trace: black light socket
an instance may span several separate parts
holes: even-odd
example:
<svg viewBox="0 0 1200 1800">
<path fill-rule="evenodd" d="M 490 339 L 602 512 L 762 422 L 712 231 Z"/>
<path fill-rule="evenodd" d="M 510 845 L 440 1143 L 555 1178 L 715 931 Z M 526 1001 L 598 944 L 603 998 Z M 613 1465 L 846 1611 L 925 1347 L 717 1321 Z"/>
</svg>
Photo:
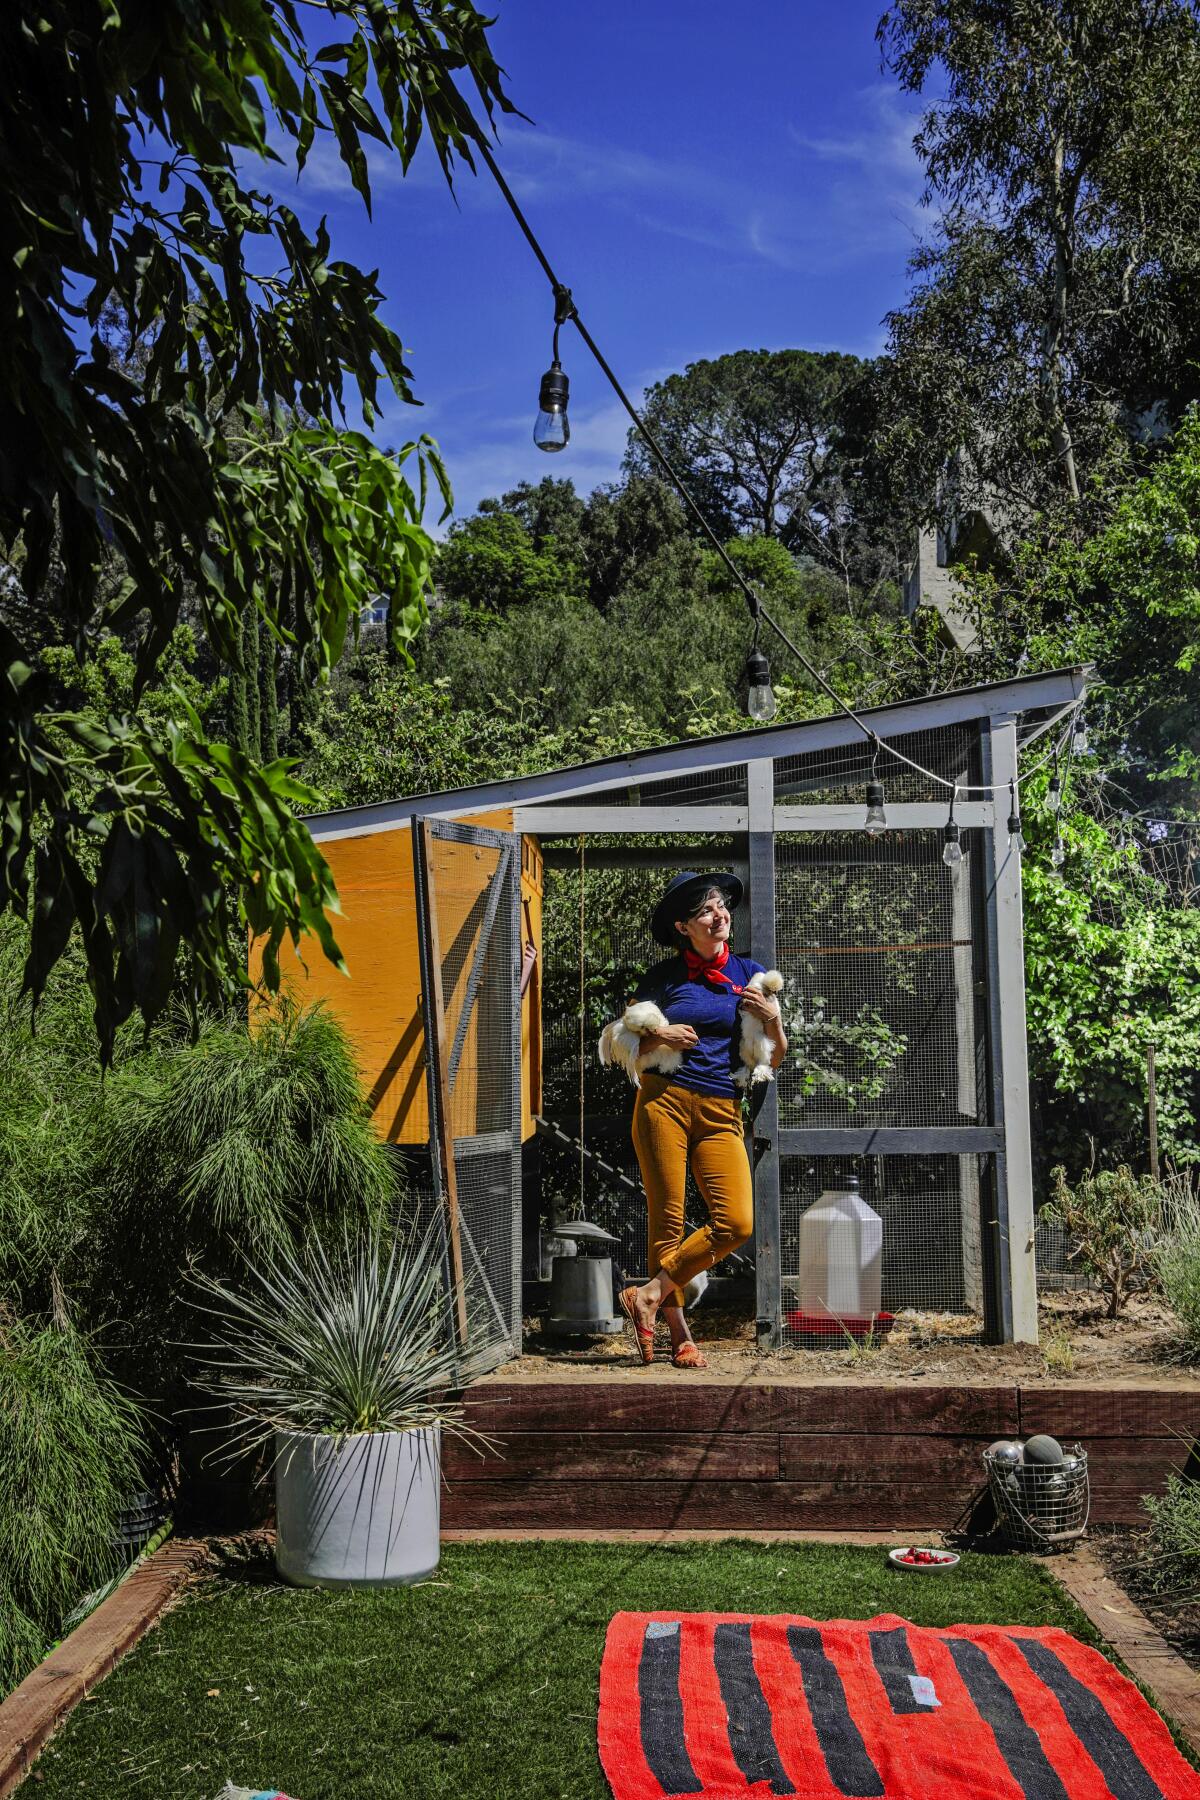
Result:
<svg viewBox="0 0 1200 1800">
<path fill-rule="evenodd" d="M 539 407 L 542 412 L 565 411 L 569 401 L 569 380 L 560 363 L 556 360 L 542 377 L 539 394 Z"/>
</svg>

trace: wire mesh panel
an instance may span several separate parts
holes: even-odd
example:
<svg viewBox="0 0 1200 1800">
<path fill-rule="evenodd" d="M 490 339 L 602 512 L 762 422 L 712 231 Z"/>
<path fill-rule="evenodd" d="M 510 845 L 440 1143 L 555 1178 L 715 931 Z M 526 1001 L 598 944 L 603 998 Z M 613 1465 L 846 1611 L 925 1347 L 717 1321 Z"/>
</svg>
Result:
<svg viewBox="0 0 1200 1800">
<path fill-rule="evenodd" d="M 456 1207 L 448 1215 L 448 1233 L 457 1229 L 466 1296 L 466 1353 L 473 1370 L 498 1364 L 520 1352 L 520 1057 L 518 996 L 520 864 L 518 840 L 510 835 L 442 821 L 426 821 L 424 955 L 436 958 L 440 979 L 441 1018 L 434 1018 L 438 983 L 428 980 L 425 1010 L 432 1115 L 445 1115 L 445 1136 L 452 1150 Z"/>
<path fill-rule="evenodd" d="M 624 1174 L 624 1181 L 610 1177 L 576 1147 L 540 1140 L 542 1207 L 547 1220 L 584 1216 L 612 1231 L 621 1241 L 613 1259 L 629 1274 L 647 1274 L 646 1206 L 629 1135 L 635 1091 L 619 1069 L 601 1067 L 596 1048 L 603 1026 L 623 1011 L 644 973 L 668 953 L 651 938 L 648 918 L 678 866 L 671 864 L 630 868 L 604 866 L 600 839 L 589 839 L 571 868 L 547 867 L 543 919 L 543 1112 L 563 1130 Z M 748 925 L 744 908 L 734 918 L 733 947 L 746 950 Z M 700 1224 L 706 1215 L 697 1193 L 689 1185 L 688 1220 Z M 712 866 L 703 839 L 694 842 L 697 867 Z M 623 839 L 604 838 L 604 851 L 627 847 Z M 670 841 L 678 848 L 689 840 L 677 836 Z"/>
<path fill-rule="evenodd" d="M 736 764 L 692 772 L 596 791 L 590 796 L 596 803 L 605 806 L 635 806 L 674 807 L 708 805 L 742 806 L 746 804 L 747 783 L 745 764 Z"/>
<path fill-rule="evenodd" d="M 848 803 L 865 805 L 865 785 L 872 772 L 873 750 L 866 738 L 846 745 L 775 759 L 775 799 L 780 806 Z M 910 733 L 887 740 L 896 750 L 946 782 L 970 782 L 977 753 L 978 728 L 967 723 Z M 949 790 L 927 774 L 912 768 L 885 750 L 878 757 L 878 772 L 886 784 L 887 800 L 898 802 L 949 800 Z"/>
<path fill-rule="evenodd" d="M 776 840 L 776 940 L 790 1053 L 779 1075 L 780 1123 L 786 1127 L 959 1125 L 980 1123 L 985 1108 L 985 1017 L 971 892 L 976 832 L 962 833 L 963 860 L 953 871 L 943 864 L 941 835 L 935 831 L 911 831 L 870 838 L 863 833 L 781 834 Z"/>
<path fill-rule="evenodd" d="M 985 1331 L 985 1271 L 981 1248 L 990 1183 L 989 1159 L 967 1154 L 784 1158 L 781 1203 L 781 1277 L 783 1341 L 796 1347 L 828 1346 L 864 1330 L 914 1344 L 982 1339 Z M 829 1203 L 847 1190 L 851 1174 L 858 1178 L 861 1205 L 857 1208 Z"/>
<path fill-rule="evenodd" d="M 976 825 L 960 828 L 961 862 L 947 867 L 941 826 L 892 824 L 880 837 L 822 818 L 820 830 L 804 829 L 803 808 L 864 806 L 873 747 L 856 742 L 775 760 L 772 817 L 748 790 L 744 763 L 625 791 L 626 804 L 746 803 L 748 834 L 725 839 L 718 858 L 748 878 L 747 905 L 734 916 L 734 948 L 749 950 L 753 909 L 759 957 L 770 957 L 785 977 L 781 1000 L 790 1048 L 759 1124 L 760 1310 L 773 1341 L 800 1346 L 807 1341 L 805 1242 L 813 1243 L 819 1197 L 856 1168 L 862 1179 L 861 1201 L 880 1232 L 875 1288 L 861 1289 L 898 1338 L 977 1340 L 1000 1330 L 1004 1287 L 996 1151 L 1004 1141 L 997 1117 L 988 899 L 990 835 Z M 663 838 L 661 867 L 647 836 L 623 841 L 606 833 L 582 838 L 582 861 L 565 867 L 566 841 L 551 851 L 545 914 L 545 1112 L 585 1153 L 561 1139 L 542 1147 L 543 1209 L 556 1216 L 584 1213 L 618 1235 L 617 1259 L 628 1272 L 644 1273 L 645 1202 L 626 1134 L 633 1092 L 596 1062 L 595 1042 L 605 1023 L 621 1012 L 645 969 L 662 956 L 646 926 L 652 905 L 683 860 L 700 869 L 715 866 L 713 837 Z M 980 726 L 971 721 L 892 740 L 924 768 L 914 769 L 881 752 L 889 805 L 949 805 L 948 788 L 982 780 Z M 829 1269 L 850 1253 L 831 1239 L 824 1248 Z M 587 1148 L 599 1147 L 609 1170 L 590 1161 Z M 874 1155 L 871 1133 L 888 1136 Z M 693 1194 L 688 1217 L 703 1217 Z"/>
<path fill-rule="evenodd" d="M 1034 1234 L 1034 1251 L 1039 1292 L 1069 1292 L 1086 1291 L 1096 1285 L 1094 1279 L 1080 1263 L 1078 1244 L 1060 1224 L 1039 1216 Z"/>
</svg>

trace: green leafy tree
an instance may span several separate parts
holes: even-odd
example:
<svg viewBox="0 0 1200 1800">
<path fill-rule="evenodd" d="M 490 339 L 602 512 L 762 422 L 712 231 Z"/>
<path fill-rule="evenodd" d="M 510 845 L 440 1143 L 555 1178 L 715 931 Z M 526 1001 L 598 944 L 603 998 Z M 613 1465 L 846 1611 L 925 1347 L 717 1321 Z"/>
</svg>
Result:
<svg viewBox="0 0 1200 1800">
<path fill-rule="evenodd" d="M 622 482 L 597 488 L 589 498 L 584 524 L 590 600 L 597 609 L 606 613 L 616 597 L 639 582 L 646 571 L 667 557 L 681 574 L 699 569 L 698 554 L 688 516 L 676 492 L 659 478 L 633 474 Z"/>
<path fill-rule="evenodd" d="M 470 150 L 448 72 L 462 69 L 486 111 L 507 106 L 478 11 L 446 0 L 327 0 L 321 49 L 308 45 L 294 0 L 166 0 L 151 9 L 117 0 L 18 0 L 0 14 L 4 175 L 0 235 L 8 276 L 0 302 L 0 556 L 5 558 L 0 626 L 0 904 L 26 912 L 34 926 L 27 981 L 36 997 L 76 928 L 86 949 L 102 1051 L 135 1008 L 150 1019 L 164 1003 L 181 946 L 193 987 L 216 994 L 242 979 L 234 944 L 244 927 L 266 935 L 268 980 L 283 936 L 315 931 L 328 957 L 340 957 L 325 912 L 335 899 L 330 874 L 289 807 L 311 799 L 283 765 L 207 739 L 195 711 L 182 706 L 159 732 L 132 718 L 98 722 L 67 707 L 35 653 L 49 643 L 70 644 L 82 662 L 105 627 L 135 640 L 140 687 L 150 681 L 190 594 L 208 644 L 224 668 L 242 671 L 239 637 L 258 620 L 295 654 L 310 685 L 335 663 L 366 599 L 388 593 L 392 639 L 401 650 L 422 622 L 434 548 L 420 523 L 428 471 L 447 489 L 432 447 L 422 441 L 391 455 L 336 422 L 352 402 L 372 421 L 381 385 L 411 398 L 400 342 L 380 317 L 376 278 L 335 257 L 324 223 L 309 236 L 292 210 L 250 183 L 287 157 L 302 167 L 319 133 L 327 134 L 369 206 L 368 143 L 394 152 L 406 168 L 426 133 L 448 177 Z M 120 318 L 136 354 L 130 368 L 111 355 L 104 315 Z"/>
<path fill-rule="evenodd" d="M 864 367 L 857 358 L 833 352 L 744 350 L 696 363 L 650 387 L 644 401 L 645 418 L 673 463 L 685 477 L 710 525 L 722 538 L 740 532 L 779 537 L 790 548 L 832 571 L 841 582 L 848 603 L 868 550 L 853 502 L 853 470 L 840 453 L 838 419 L 848 389 L 863 377 Z M 626 456 L 626 470 L 647 477 L 657 474 L 657 465 L 643 437 L 632 431 Z"/>
<path fill-rule="evenodd" d="M 1095 767 L 1104 770 L 1106 812 L 1168 816 L 1187 823 L 1200 817 L 1200 690 L 1196 664 L 1200 639 L 1200 416 L 1189 412 L 1150 470 L 1115 499 L 1103 527 L 1080 542 L 1045 518 L 1028 537 L 1013 545 L 1002 569 L 964 574 L 964 589 L 980 630 L 979 678 L 1002 679 L 1023 656 L 1033 668 L 1091 661 L 1097 672 L 1087 710 Z"/>
<path fill-rule="evenodd" d="M 572 480 L 547 476 L 536 484 L 524 481 L 498 499 L 485 498 L 479 505 L 480 515 L 511 513 L 520 520 L 536 551 L 551 549 L 565 563 L 583 564 L 586 554 L 584 539 L 589 503 L 578 495 Z"/>
<path fill-rule="evenodd" d="M 1023 794 L 1023 819 L 1032 844 L 1024 859 L 1025 933 L 1030 1070 L 1034 1086 L 1036 1136 L 1042 1157 L 1058 1159 L 1076 1173 L 1087 1165 L 1089 1138 L 1106 1162 L 1146 1160 L 1147 1051 L 1155 1049 L 1160 1143 L 1165 1156 L 1180 1164 L 1200 1161 L 1200 909 L 1179 902 L 1146 864 L 1135 843 L 1083 805 L 1067 805 L 1058 823 L 1066 858 L 1059 872 L 1048 860 L 1054 822 L 1044 809 L 1045 775 L 1034 777 Z"/>
<path fill-rule="evenodd" d="M 517 770 L 527 750 L 529 734 L 520 721 L 489 708 L 455 705 L 447 681 L 425 682 L 411 671 L 388 664 L 381 651 L 366 650 L 350 664 L 339 687 L 324 694 L 300 769 L 324 808 L 360 805 L 406 795 L 440 791 L 495 779 Z"/>
<path fill-rule="evenodd" d="M 495 508 L 456 523 L 436 555 L 436 582 L 439 601 L 454 621 L 474 626 L 496 622 L 511 610 L 539 602 L 551 604 L 580 592 L 580 572 L 576 564 L 561 559 L 553 536 L 538 545 L 517 513 Z"/>
<path fill-rule="evenodd" d="M 1200 28 L 1193 0 L 931 0 L 902 0 L 885 11 L 878 30 L 885 58 L 907 92 L 936 91 L 916 139 L 931 199 L 943 209 L 939 228 L 914 259 L 915 288 L 909 305 L 891 316 L 891 350 L 878 369 L 879 455 L 893 466 L 894 491 L 915 509 L 930 509 L 948 455 L 966 449 L 971 483 L 1025 506 L 1086 499 L 1096 482 L 1119 476 L 1130 438 L 1178 390 L 1176 359 L 1195 334 L 1194 286 L 1200 252 L 1200 147 L 1194 126 L 1200 102 Z"/>
</svg>

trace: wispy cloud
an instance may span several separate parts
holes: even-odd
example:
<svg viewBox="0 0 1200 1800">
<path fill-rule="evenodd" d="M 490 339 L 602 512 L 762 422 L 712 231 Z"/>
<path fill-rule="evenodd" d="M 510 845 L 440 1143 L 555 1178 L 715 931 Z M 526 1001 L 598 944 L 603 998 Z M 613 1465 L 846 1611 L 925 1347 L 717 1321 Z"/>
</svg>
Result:
<svg viewBox="0 0 1200 1800">
<path fill-rule="evenodd" d="M 820 212 L 842 241 L 878 249 L 885 246 L 910 248 L 929 226 L 929 215 L 921 203 L 924 175 L 912 142 L 921 114 L 890 85 L 880 82 L 859 90 L 855 97 L 857 116 L 852 130 L 813 136 L 794 124 L 788 132 L 811 191 L 821 196 Z"/>
<path fill-rule="evenodd" d="M 854 129 L 815 137 L 791 124 L 765 183 L 760 170 L 743 175 L 686 158 L 659 156 L 518 123 L 507 123 L 496 152 L 510 186 L 522 204 L 545 208 L 584 197 L 624 214 L 643 230 L 683 240 L 723 256 L 811 275 L 847 267 L 891 244 L 905 249 L 920 228 L 921 173 L 911 142 L 916 119 L 892 88 L 880 83 L 857 93 Z M 258 172 L 258 179 L 295 204 L 323 209 L 358 200 L 332 137 L 320 134 L 298 182 L 289 171 Z M 404 176 L 398 156 L 367 147 L 372 192 L 381 200 L 401 186 L 445 187 L 433 153 L 425 145 Z M 474 179 L 463 169 L 454 191 L 463 212 L 501 208 L 503 200 L 484 170 Z"/>
</svg>

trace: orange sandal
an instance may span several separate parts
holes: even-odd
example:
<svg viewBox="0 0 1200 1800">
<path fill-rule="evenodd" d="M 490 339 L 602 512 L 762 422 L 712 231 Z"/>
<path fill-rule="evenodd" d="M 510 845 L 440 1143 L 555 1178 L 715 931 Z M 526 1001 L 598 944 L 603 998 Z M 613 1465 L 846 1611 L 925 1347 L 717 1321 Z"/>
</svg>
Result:
<svg viewBox="0 0 1200 1800">
<path fill-rule="evenodd" d="M 618 1296 L 618 1302 L 622 1311 L 633 1326 L 637 1345 L 643 1366 L 654 1362 L 654 1329 L 643 1326 L 638 1319 L 636 1309 L 637 1287 L 632 1285 L 621 1290 Z"/>
<path fill-rule="evenodd" d="M 671 1360 L 674 1367 L 686 1369 L 703 1369 L 707 1367 L 706 1359 L 695 1343 L 689 1340 L 681 1344 L 673 1354 Z"/>
</svg>

